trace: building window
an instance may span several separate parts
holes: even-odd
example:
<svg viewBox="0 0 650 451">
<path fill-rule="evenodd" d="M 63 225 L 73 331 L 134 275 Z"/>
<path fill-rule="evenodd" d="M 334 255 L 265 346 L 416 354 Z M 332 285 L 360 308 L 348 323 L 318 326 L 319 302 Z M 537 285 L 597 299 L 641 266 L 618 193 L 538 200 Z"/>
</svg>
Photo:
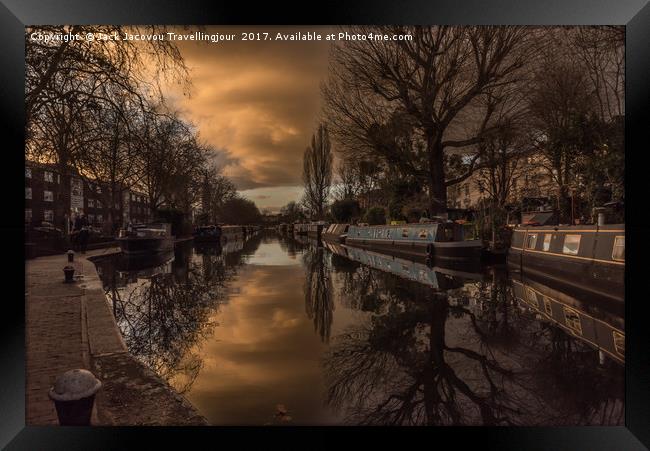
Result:
<svg viewBox="0 0 650 451">
<path fill-rule="evenodd" d="M 581 237 L 580 235 L 566 235 L 564 241 L 563 249 L 563 253 L 571 255 L 577 255 L 579 251 L 579 248 Z"/>
<path fill-rule="evenodd" d="M 99 195 L 100 193 L 101 195 L 102 191 L 100 186 L 96 186 L 96 191 Z"/>
<path fill-rule="evenodd" d="M 88 199 L 88 207 L 90 208 L 94 208 L 95 204 L 95 203 L 94 199 Z"/>
<path fill-rule="evenodd" d="M 533 249 L 536 247 L 537 237 L 538 236 L 535 232 L 534 234 L 528 234 L 526 244 L 526 248 L 529 249 Z"/>
<path fill-rule="evenodd" d="M 46 191 L 48 190 L 44 191 L 44 198 L 43 196 L 44 201 L 52 202 L 54 200 L 52 191 Z"/>
<path fill-rule="evenodd" d="M 119 203 L 116 203 L 115 205 L 115 209 L 118 210 L 120 209 L 120 207 Z"/>
<path fill-rule="evenodd" d="M 552 234 L 545 234 L 543 244 L 543 251 L 549 251 L 551 242 Z"/>
<path fill-rule="evenodd" d="M 47 182 L 54 182 L 54 175 L 53 173 L 49 171 L 45 171 L 44 174 L 44 181 Z"/>
<path fill-rule="evenodd" d="M 95 218 L 93 214 L 89 214 L 87 215 L 88 221 L 88 222 L 92 224 L 93 223 L 95 222 Z"/>
<path fill-rule="evenodd" d="M 44 210 L 44 220 L 50 222 L 52 222 L 54 217 L 54 213 L 53 210 Z"/>
<path fill-rule="evenodd" d="M 25 199 L 32 199 L 32 188 L 30 187 L 26 187 L 25 190 Z"/>
<path fill-rule="evenodd" d="M 25 209 L 25 222 L 31 222 L 32 218 L 32 209 Z"/>
<path fill-rule="evenodd" d="M 612 255 L 612 259 L 616 261 L 625 261 L 625 236 L 616 236 L 614 242 L 613 250 Z"/>
<path fill-rule="evenodd" d="M 103 218 L 101 214 L 98 214 L 96 218 L 97 222 L 100 223 L 103 221 Z"/>
<path fill-rule="evenodd" d="M 564 309 L 565 322 L 566 326 L 570 329 L 575 333 L 579 335 L 582 335 L 581 321 L 578 312 L 570 308 L 565 306 Z"/>
<path fill-rule="evenodd" d="M 102 204 L 101 200 L 96 200 L 96 208 L 100 209 L 103 208 L 103 204 Z"/>
<path fill-rule="evenodd" d="M 130 200 L 133 201 L 134 201 L 136 197 L 132 192 L 130 195 Z"/>
<path fill-rule="evenodd" d="M 25 170 L 25 177 L 28 178 L 32 178 L 32 172 L 31 168 L 26 167 Z"/>
</svg>

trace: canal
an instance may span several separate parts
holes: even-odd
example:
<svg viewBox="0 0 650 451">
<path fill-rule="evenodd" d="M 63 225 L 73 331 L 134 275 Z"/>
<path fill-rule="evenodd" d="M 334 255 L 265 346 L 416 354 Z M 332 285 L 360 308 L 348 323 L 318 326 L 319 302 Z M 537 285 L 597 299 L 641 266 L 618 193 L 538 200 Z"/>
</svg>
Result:
<svg viewBox="0 0 650 451">
<path fill-rule="evenodd" d="M 172 253 L 144 260 L 109 257 L 95 263 L 128 350 L 184 396 L 214 425 L 428 424 L 433 425 L 624 425 L 624 333 L 623 306 L 584 298 L 537 281 L 518 278 L 503 267 L 453 268 L 437 267 L 350 247 L 318 243 L 302 238 L 281 236 L 273 231 L 264 231 L 244 242 L 230 242 L 222 248 L 213 245 L 177 244 Z"/>
</svg>

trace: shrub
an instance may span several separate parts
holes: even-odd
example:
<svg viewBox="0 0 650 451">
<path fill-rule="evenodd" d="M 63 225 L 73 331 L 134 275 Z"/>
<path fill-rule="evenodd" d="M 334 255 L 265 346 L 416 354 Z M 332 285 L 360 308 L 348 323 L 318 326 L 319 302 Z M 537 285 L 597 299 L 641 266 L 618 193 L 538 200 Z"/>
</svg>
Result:
<svg viewBox="0 0 650 451">
<path fill-rule="evenodd" d="M 331 205 L 330 209 L 332 217 L 336 223 L 350 223 L 355 218 L 359 217 L 360 213 L 360 207 L 358 201 L 351 199 L 345 199 L 336 201 Z"/>
<path fill-rule="evenodd" d="M 386 217 L 384 208 L 380 207 L 371 207 L 366 213 L 365 217 L 365 221 L 370 225 L 382 225 L 386 224 Z"/>
</svg>

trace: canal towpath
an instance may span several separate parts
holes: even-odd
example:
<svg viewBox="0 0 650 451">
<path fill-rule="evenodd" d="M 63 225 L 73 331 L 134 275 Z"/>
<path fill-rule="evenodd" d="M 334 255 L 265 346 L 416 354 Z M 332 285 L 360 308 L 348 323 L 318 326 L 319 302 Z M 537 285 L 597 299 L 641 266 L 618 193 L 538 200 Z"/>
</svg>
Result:
<svg viewBox="0 0 650 451">
<path fill-rule="evenodd" d="M 47 393 L 57 376 L 70 369 L 83 368 L 92 371 L 102 382 L 103 386 L 97 395 L 91 423 L 95 425 L 206 425 L 207 421 L 189 402 L 128 352 L 109 305 L 92 259 L 118 252 L 117 247 L 90 251 L 84 255 L 77 254 L 72 264 L 75 268 L 75 283 L 69 284 L 64 283 L 63 267 L 69 263 L 65 254 L 37 258 L 26 262 L 26 284 L 25 288 L 26 316 L 26 425 L 58 425 L 56 410 Z"/>
</svg>

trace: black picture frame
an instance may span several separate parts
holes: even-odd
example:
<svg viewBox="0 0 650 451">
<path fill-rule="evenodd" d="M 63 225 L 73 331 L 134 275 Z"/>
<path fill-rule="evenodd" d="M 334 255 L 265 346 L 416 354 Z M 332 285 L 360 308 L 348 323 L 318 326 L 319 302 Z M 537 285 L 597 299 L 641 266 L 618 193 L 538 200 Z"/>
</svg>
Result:
<svg viewBox="0 0 650 451">
<path fill-rule="evenodd" d="M 18 299 L 24 296 L 23 242 L 12 237 L 23 235 L 22 172 L 18 169 L 24 164 L 24 26 L 32 24 L 113 23 L 130 24 L 427 24 L 626 25 L 626 175 L 628 262 L 626 276 L 626 374 L 625 427 L 503 428 L 447 428 L 371 429 L 373 437 L 388 438 L 403 445 L 407 436 L 456 447 L 471 443 L 492 449 L 588 450 L 633 450 L 650 448 L 650 355 L 645 348 L 650 341 L 645 319 L 646 287 L 644 280 L 644 258 L 648 249 L 648 216 L 645 198 L 647 190 L 643 177 L 647 167 L 650 87 L 650 6 L 645 0 L 556 0 L 543 2 L 531 0 L 466 1 L 448 0 L 436 2 L 416 0 L 398 2 L 382 1 L 304 3 L 304 9 L 293 4 L 233 2 L 129 0 L 96 1 L 68 0 L 49 2 L 42 0 L 0 0 L 0 99 L 6 172 L 3 177 L 5 214 L 0 229 L 5 236 L 4 253 L 8 290 L 3 300 L 2 352 L 0 358 L 0 445 L 9 449 L 124 449 L 134 446 L 136 439 L 144 440 L 149 448 L 159 444 L 189 443 L 197 438 L 222 447 L 227 439 L 248 440 L 250 428 L 103 428 L 25 427 L 25 388 L 24 303 Z M 351 432 L 359 428 L 302 428 L 300 432 L 316 432 L 326 439 L 332 431 Z M 285 430 L 259 429 L 266 436 L 286 440 Z"/>
</svg>

